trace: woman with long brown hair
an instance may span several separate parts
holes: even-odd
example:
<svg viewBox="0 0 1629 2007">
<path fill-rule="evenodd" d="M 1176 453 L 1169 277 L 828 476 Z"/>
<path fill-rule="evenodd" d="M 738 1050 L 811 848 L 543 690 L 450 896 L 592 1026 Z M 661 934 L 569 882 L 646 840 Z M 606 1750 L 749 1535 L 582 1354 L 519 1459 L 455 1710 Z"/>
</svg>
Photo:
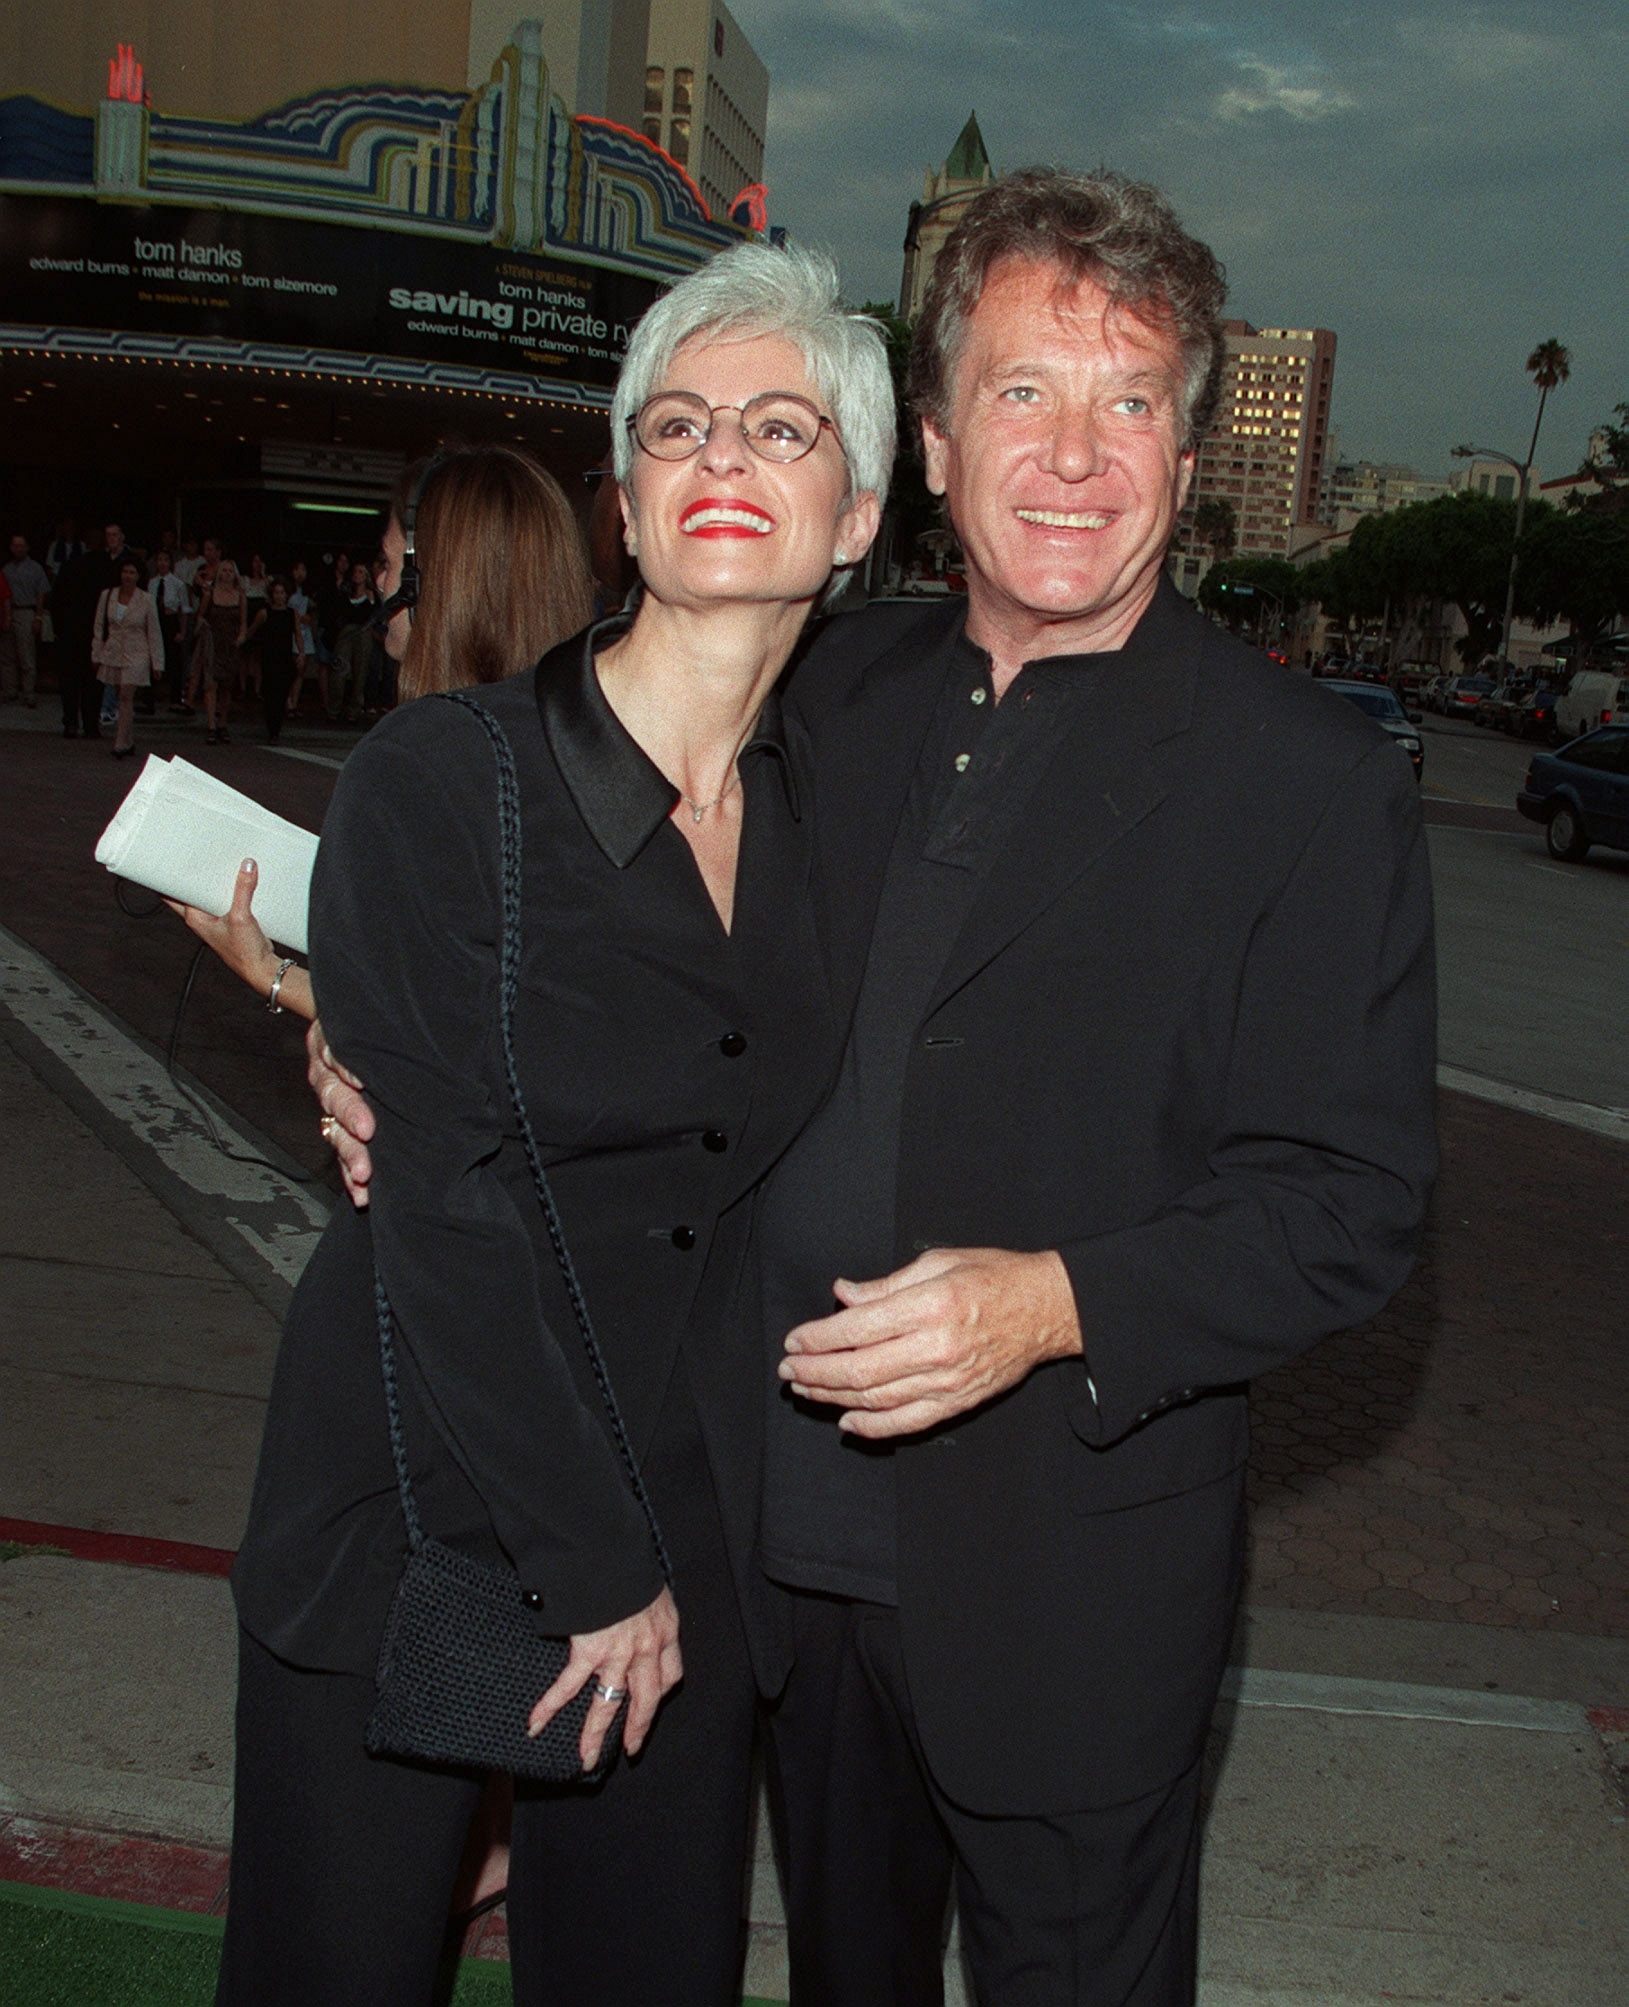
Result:
<svg viewBox="0 0 1629 2007">
<path fill-rule="evenodd" d="M 577 526 L 558 486 L 530 455 L 503 445 L 456 446 L 406 468 L 397 482 L 383 536 L 384 553 L 399 580 L 404 522 L 411 520 L 420 548 L 429 554 L 419 568 L 416 605 L 391 607 L 383 638 L 386 651 L 397 661 L 399 700 L 501 680 L 531 666 L 546 650 L 581 626 L 588 615 L 590 589 Z M 316 1011 L 307 970 L 276 950 L 252 913 L 258 863 L 247 858 L 240 869 L 231 905 L 224 916 L 169 901 L 191 929 L 276 1010 L 290 1009 L 309 1020 Z"/>
</svg>

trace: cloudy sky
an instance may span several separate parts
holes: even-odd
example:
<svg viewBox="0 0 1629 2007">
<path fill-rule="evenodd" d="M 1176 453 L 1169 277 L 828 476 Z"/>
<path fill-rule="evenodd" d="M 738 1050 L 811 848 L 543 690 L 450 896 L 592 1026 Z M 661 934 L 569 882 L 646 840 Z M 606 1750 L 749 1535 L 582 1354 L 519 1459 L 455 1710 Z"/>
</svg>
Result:
<svg viewBox="0 0 1629 2007">
<path fill-rule="evenodd" d="M 1104 162 L 1161 185 L 1228 265 L 1232 312 L 1260 325 L 1327 326 L 1339 334 L 1334 407 L 1344 457 L 1405 461 L 1440 475 L 1457 440 L 1525 454 L 1536 401 L 1522 364 L 1536 342 L 1554 336 L 1572 349 L 1573 380 L 1551 398 L 1538 458 L 1541 474 L 1571 471 L 1592 428 L 1629 396 L 1629 159 L 1622 117 L 1629 72 L 1629 0 L 1422 0 L 1311 7 L 1303 0 L 1140 0 L 730 0 L 772 75 L 768 161 L 772 219 L 838 253 L 853 298 L 897 296 L 906 212 L 928 165 L 941 163 L 973 108 L 997 170 L 1043 161 L 1086 168 Z"/>
</svg>

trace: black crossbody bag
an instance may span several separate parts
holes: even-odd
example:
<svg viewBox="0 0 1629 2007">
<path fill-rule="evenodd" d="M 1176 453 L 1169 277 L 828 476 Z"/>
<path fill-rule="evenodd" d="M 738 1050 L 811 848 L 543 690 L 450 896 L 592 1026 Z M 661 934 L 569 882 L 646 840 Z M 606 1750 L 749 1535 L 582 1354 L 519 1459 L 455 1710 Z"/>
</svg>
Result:
<svg viewBox="0 0 1629 2007">
<path fill-rule="evenodd" d="M 525 1590 L 514 1570 L 482 1563 L 424 1534 L 413 1495 L 400 1416 L 391 1308 L 376 1270 L 375 1285 L 381 1359 L 392 1450 L 408 1544 L 406 1564 L 389 1612 L 377 1668 L 377 1701 L 364 1738 L 369 1751 L 501 1772 L 547 1782 L 581 1781 L 579 1735 L 593 1696 L 593 1677 L 535 1739 L 527 1734 L 529 1712 L 566 1666 L 570 1640 L 542 1633 L 536 1612 L 541 1598 Z M 506 1078 L 525 1153 L 554 1252 L 621 1459 L 647 1522 L 660 1569 L 671 1587 L 672 1566 L 609 1379 L 525 1107 L 514 1053 L 513 1018 L 521 955 L 521 820 L 513 751 L 502 728 L 485 707 L 454 691 L 443 696 L 473 713 L 490 737 L 497 764 L 502 898 L 500 1029 Z M 620 1743 L 624 1702 L 604 1742 L 597 1776 L 610 1764 Z"/>
</svg>

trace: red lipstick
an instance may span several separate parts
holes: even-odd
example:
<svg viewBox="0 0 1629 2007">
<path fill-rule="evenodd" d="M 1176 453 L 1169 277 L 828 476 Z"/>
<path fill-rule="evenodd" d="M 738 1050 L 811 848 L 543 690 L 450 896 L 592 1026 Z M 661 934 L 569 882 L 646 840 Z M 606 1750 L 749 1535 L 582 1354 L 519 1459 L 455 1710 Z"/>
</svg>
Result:
<svg viewBox="0 0 1629 2007">
<path fill-rule="evenodd" d="M 721 497 L 702 497 L 690 504 L 680 513 L 679 526 L 683 533 L 698 538 L 751 538 L 765 536 L 775 528 L 775 519 L 766 511 L 753 504 L 737 498 Z"/>
</svg>

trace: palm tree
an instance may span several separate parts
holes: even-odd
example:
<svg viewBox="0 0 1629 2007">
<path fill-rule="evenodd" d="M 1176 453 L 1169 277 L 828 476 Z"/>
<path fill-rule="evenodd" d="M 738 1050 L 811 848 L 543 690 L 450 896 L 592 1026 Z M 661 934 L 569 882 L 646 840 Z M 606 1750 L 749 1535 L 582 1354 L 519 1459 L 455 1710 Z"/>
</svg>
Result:
<svg viewBox="0 0 1629 2007">
<path fill-rule="evenodd" d="M 1517 562 L 1523 532 L 1529 484 L 1546 403 L 1550 391 L 1569 379 L 1570 373 L 1570 352 L 1559 340 L 1552 338 L 1538 344 L 1526 360 L 1525 367 L 1540 392 L 1539 405 L 1528 456 L 1519 470 L 1517 508 L 1508 574 L 1506 598 L 1501 632 L 1499 677 L 1503 679 L 1508 673 L 1509 640 L 1513 615 Z"/>
<path fill-rule="evenodd" d="M 1208 546 L 1214 561 L 1222 561 L 1228 558 L 1236 547 L 1237 519 L 1233 504 L 1224 497 L 1208 497 L 1198 502 L 1193 515 L 1193 536 L 1195 541 Z"/>
<path fill-rule="evenodd" d="M 1527 358 L 1524 366 L 1541 393 L 1533 436 L 1526 464 L 1530 472 L 1535 458 L 1539 434 L 1548 394 L 1570 378 L 1570 351 L 1554 338 L 1540 343 Z"/>
</svg>

